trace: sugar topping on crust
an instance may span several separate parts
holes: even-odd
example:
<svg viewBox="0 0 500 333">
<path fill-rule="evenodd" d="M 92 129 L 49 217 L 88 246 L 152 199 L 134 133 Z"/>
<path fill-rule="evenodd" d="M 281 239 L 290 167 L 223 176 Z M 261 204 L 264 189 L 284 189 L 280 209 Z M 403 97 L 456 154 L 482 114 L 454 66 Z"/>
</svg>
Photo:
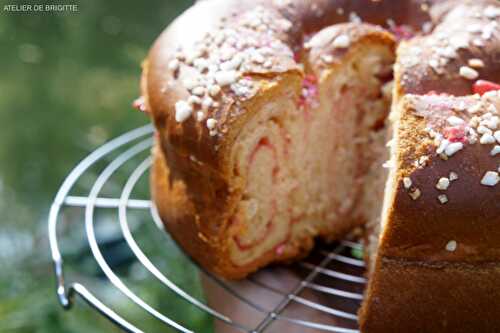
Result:
<svg viewBox="0 0 500 333">
<path fill-rule="evenodd" d="M 185 99 L 177 101 L 175 105 L 175 120 L 180 123 L 185 121 L 195 114 L 197 122 L 202 122 L 207 118 L 210 111 L 220 106 L 221 92 L 232 95 L 244 100 L 252 97 L 257 92 L 257 87 L 249 74 L 269 71 L 280 72 L 287 68 L 281 63 L 283 58 L 293 59 L 293 52 L 280 36 L 292 27 L 292 23 L 278 13 L 268 8 L 258 6 L 252 10 L 242 14 L 236 13 L 232 17 L 224 18 L 216 30 L 207 32 L 202 38 L 189 48 L 178 48 L 174 56 L 170 61 L 168 67 L 174 78 L 179 78 L 182 70 L 189 74 L 181 83 L 190 95 Z M 209 119 L 205 123 L 212 136 L 217 134 L 217 123 Z"/>
<path fill-rule="evenodd" d="M 405 99 L 409 101 L 409 106 L 417 117 L 423 118 L 426 125 L 425 132 L 430 143 L 428 150 L 431 154 L 430 159 L 438 158 L 445 162 L 452 159 L 471 158 L 479 158 L 477 154 L 483 154 L 490 166 L 488 170 L 484 171 L 481 179 L 478 179 L 478 186 L 495 187 L 500 183 L 500 161 L 498 157 L 500 153 L 500 90 L 487 92 L 481 96 L 477 94 L 472 96 L 460 97 L 445 95 L 430 94 L 420 96 L 410 95 Z M 452 186 L 454 182 L 459 182 L 461 177 L 468 177 L 468 168 L 462 169 L 457 168 L 448 174 L 439 176 L 435 181 L 435 188 L 440 192 L 436 198 L 441 204 L 445 204 L 452 200 L 446 193 Z M 411 172 L 402 177 L 403 186 L 410 196 L 415 199 L 414 191 L 418 184 L 411 180 Z M 464 154 L 469 149 L 474 149 L 474 154 Z M 424 168 L 429 164 L 421 165 L 417 163 L 418 168 Z M 495 166 L 492 170 L 491 165 Z"/>
<path fill-rule="evenodd" d="M 446 191 L 450 185 L 450 180 L 446 177 L 441 177 L 438 181 L 436 185 L 437 190 Z"/>
<path fill-rule="evenodd" d="M 410 189 L 412 185 L 412 181 L 410 177 L 404 177 L 403 180 L 403 184 L 405 189 Z"/>
<path fill-rule="evenodd" d="M 260 81 L 269 78 L 269 74 L 283 73 L 292 69 L 299 70 L 305 69 L 300 62 L 302 34 L 313 34 L 322 28 L 322 22 L 314 22 L 330 13 L 328 20 L 333 24 L 348 20 L 359 25 L 363 19 L 371 19 L 360 5 L 353 6 L 339 3 L 336 9 L 337 18 L 332 10 L 333 3 L 329 5 L 313 2 L 310 7 L 299 2 L 283 0 L 273 2 L 262 1 L 256 3 L 254 9 L 247 5 L 238 6 L 234 1 L 234 9 L 226 12 L 220 16 L 215 15 L 220 22 L 210 27 L 204 35 L 199 35 L 197 39 L 186 38 L 186 42 L 175 49 L 175 44 L 168 49 L 169 61 L 164 67 L 168 72 L 168 82 L 163 84 L 162 91 L 175 90 L 166 98 L 172 106 L 175 121 L 178 125 L 192 119 L 211 134 L 220 135 L 227 131 L 226 122 L 217 115 L 227 115 L 229 109 L 240 111 L 232 102 L 246 101 L 255 96 L 261 87 Z M 393 13 L 394 18 L 386 20 L 389 27 L 397 36 L 400 31 L 404 38 L 414 36 L 420 25 L 426 26 L 424 31 L 431 32 L 433 23 L 429 21 L 428 6 L 424 0 L 421 7 L 414 17 L 409 18 L 408 26 L 400 26 L 400 13 Z M 340 34 L 331 43 L 332 48 L 347 49 L 354 42 L 349 34 Z M 211 130 L 203 126 L 209 116 L 219 120 L 215 129 Z M 325 65 L 334 62 L 336 56 L 329 54 L 321 54 L 321 60 Z M 401 8 L 414 8 L 413 5 L 402 4 Z M 375 15 L 378 24 L 384 24 Z M 379 6 L 385 9 L 386 3 Z M 301 19 L 308 22 L 296 22 Z M 342 6 L 348 7 L 345 12 Z M 374 3 L 374 8 L 380 4 Z M 173 100 L 174 96 L 180 100 Z"/>
<path fill-rule="evenodd" d="M 446 245 L 446 250 L 450 252 L 454 252 L 456 250 L 457 246 L 457 242 L 454 240 L 450 240 Z"/>
<path fill-rule="evenodd" d="M 335 48 L 345 48 L 349 47 L 350 43 L 350 39 L 348 35 L 344 34 L 338 36 L 333 40 L 332 45 Z"/>
<path fill-rule="evenodd" d="M 222 18 L 217 28 L 209 31 L 197 41 L 178 48 L 170 60 L 167 67 L 172 77 L 189 93 L 175 102 L 175 122 L 182 123 L 192 118 L 207 130 L 210 136 L 219 136 L 225 131 L 221 127 L 224 122 L 216 116 L 217 111 L 228 101 L 228 96 L 233 100 L 243 101 L 252 98 L 260 88 L 258 78 L 270 73 L 280 73 L 291 69 L 291 64 L 304 73 L 305 69 L 300 62 L 301 48 L 311 51 L 310 61 L 316 64 L 330 65 L 335 62 L 337 52 L 342 52 L 353 44 L 356 38 L 356 31 L 362 30 L 334 28 L 315 33 L 313 38 L 295 46 L 290 39 L 298 37 L 293 31 L 295 27 L 285 14 L 271 7 L 258 5 L 251 10 L 236 12 Z M 412 38 L 411 42 L 402 46 L 401 65 L 405 67 L 401 80 L 402 86 L 411 81 L 416 82 L 424 81 L 426 67 L 432 70 L 431 76 L 463 79 L 475 84 L 483 79 L 483 74 L 490 63 L 482 53 L 488 51 L 492 40 L 499 39 L 499 6 L 467 3 L 467 5 L 450 7 L 449 13 L 433 20 L 424 30 L 433 34 Z M 497 107 L 489 102 L 488 110 L 484 110 L 484 100 L 475 95 L 476 102 L 471 104 L 469 99 L 460 100 L 448 116 L 435 123 L 431 122 L 426 129 L 435 146 L 435 154 L 443 160 L 457 157 L 469 145 L 492 145 L 488 155 L 495 157 L 500 154 L 500 122 Z M 447 174 L 436 180 L 436 188 L 445 192 L 453 181 Z M 422 194 L 419 188 L 406 181 L 405 188 L 415 201 Z M 417 168 L 426 168 L 431 155 L 421 155 L 414 160 Z M 362 26 L 360 17 L 355 12 L 349 12 L 349 20 Z M 403 29 L 390 19 L 386 22 L 392 31 Z M 409 26 L 401 35 L 414 37 L 414 33 Z M 438 201 L 443 203 L 448 201 L 443 193 Z M 310 98 L 309 90 L 304 89 L 304 99 Z M 435 28 L 428 26 L 443 20 Z M 423 70 L 412 71 L 412 68 L 420 66 Z M 490 173 L 485 182 L 492 183 Z"/>
<path fill-rule="evenodd" d="M 333 12 L 329 5 L 313 2 L 310 7 L 299 2 L 282 0 L 273 2 L 264 1 L 256 3 L 254 9 L 246 5 L 237 10 L 239 5 L 217 17 L 217 23 L 196 39 L 187 38 L 176 50 L 173 44 L 166 53 L 171 58 L 165 66 L 167 82 L 162 83 L 161 90 L 165 95 L 176 123 L 180 124 L 192 119 L 197 127 L 218 138 L 228 131 L 228 119 L 236 118 L 244 110 L 237 105 L 241 101 L 247 101 L 254 97 L 262 86 L 263 81 L 290 70 L 303 71 L 305 66 L 301 62 L 303 43 L 303 34 L 313 35 L 322 28 L 323 17 L 329 13 L 330 24 L 348 21 L 360 24 L 363 18 L 371 21 L 363 7 L 339 3 Z M 431 33 L 441 42 L 429 41 L 429 49 L 433 50 L 434 56 L 424 56 L 427 43 L 415 43 L 413 57 L 404 57 L 403 61 L 417 63 L 423 59 L 439 72 L 466 48 L 476 47 L 477 41 L 487 44 L 498 33 L 498 7 L 493 5 L 468 6 L 456 6 L 454 14 L 430 17 L 432 6 L 423 0 L 414 17 L 408 17 L 408 25 L 400 25 L 406 19 L 404 14 L 402 21 L 398 13 L 393 13 L 393 17 L 380 20 L 376 17 L 377 24 L 386 24 L 399 40 L 415 36 L 420 28 L 425 33 Z M 460 69 L 456 69 L 457 74 L 470 79 L 483 78 L 482 71 L 490 64 L 475 53 Z M 454 16 L 447 19 L 447 25 L 463 14 L 472 24 L 464 24 L 466 32 L 457 33 L 458 37 L 448 38 L 450 34 L 438 29 L 443 17 Z M 330 47 L 340 50 L 348 49 L 354 43 L 350 33 L 342 33 L 330 42 Z M 316 61 L 328 66 L 335 61 L 335 55 L 324 51 Z M 210 129 L 205 125 L 208 118 L 218 119 L 215 128 Z M 187 127 L 174 125 L 179 129 L 178 134 L 182 134 Z M 458 149 L 458 145 L 451 145 L 448 152 Z M 400 5 L 390 4 L 396 9 Z M 379 3 L 374 1 L 374 9 Z M 381 3 L 381 8 L 388 6 Z"/>
<path fill-rule="evenodd" d="M 487 186 L 496 186 L 500 181 L 500 179 L 499 172 L 495 171 L 487 171 L 481 181 L 481 184 Z"/>
<path fill-rule="evenodd" d="M 500 10 L 500 6 L 486 5 L 480 1 L 451 5 L 448 12 L 443 18 L 442 24 L 437 25 L 431 34 L 415 38 L 404 44 L 400 50 L 401 78 L 403 93 L 425 94 L 430 90 L 461 95 L 470 91 L 466 81 L 471 81 L 494 75 L 492 66 L 498 66 L 498 61 L 485 55 L 498 52 L 498 40 L 500 36 L 499 22 L 497 14 Z"/>
<path fill-rule="evenodd" d="M 461 66 L 459 71 L 460 75 L 461 76 L 469 80 L 474 80 L 478 78 L 479 76 L 479 72 L 470 67 L 466 66 Z"/>
<path fill-rule="evenodd" d="M 471 97 L 459 97 L 453 98 L 446 96 L 425 96 L 420 101 L 421 110 L 426 110 L 435 114 L 430 117 L 431 121 L 430 126 L 426 129 L 430 137 L 434 139 L 437 154 L 446 159 L 465 147 L 466 144 L 474 144 L 478 142 L 484 145 L 494 144 L 497 143 L 496 137 L 500 137 L 500 117 L 497 99 L 500 94 L 496 91 L 482 97 L 475 95 Z M 439 116 L 440 112 L 450 114 L 445 118 Z M 422 105 L 427 102 L 430 103 L 428 107 Z"/>
</svg>

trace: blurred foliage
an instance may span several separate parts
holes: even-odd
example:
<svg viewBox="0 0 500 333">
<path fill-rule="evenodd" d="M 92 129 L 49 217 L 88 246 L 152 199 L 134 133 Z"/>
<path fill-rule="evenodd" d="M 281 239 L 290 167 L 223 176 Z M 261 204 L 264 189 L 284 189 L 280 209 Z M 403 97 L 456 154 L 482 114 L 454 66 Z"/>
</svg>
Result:
<svg viewBox="0 0 500 333">
<path fill-rule="evenodd" d="M 1 216 L 0 249 L 0 332 L 107 332 L 119 331 L 81 301 L 77 302 L 75 310 L 64 312 L 57 302 L 46 231 L 46 221 L 50 204 L 64 177 L 78 161 L 104 142 L 117 135 L 148 122 L 145 116 L 131 109 L 131 101 L 137 96 L 141 62 L 154 39 L 170 21 L 192 3 L 186 0 L 160 0 L 144 1 L 96 0 L 60 2 L 78 4 L 78 12 L 15 13 L 2 11 L 5 4 L 26 4 L 53 3 L 49 1 L 0 1 L 0 105 L 0 212 Z M 84 273 L 86 285 L 104 298 L 111 307 L 147 332 L 165 331 L 165 326 L 147 316 L 133 304 L 127 301 L 104 279 L 85 249 L 80 248 L 71 240 L 69 246 L 63 246 L 69 257 L 68 269 L 76 275 Z M 194 330 L 204 332 L 211 331 L 209 318 L 169 293 L 150 277 L 146 279 L 144 269 L 124 261 L 119 271 L 125 282 L 135 286 L 135 291 L 157 308 L 180 320 Z M 147 252 L 162 271 L 196 296 L 203 297 L 195 271 L 171 242 L 153 247 L 149 237 L 158 237 L 153 230 L 143 230 L 138 227 L 139 239 Z M 114 248 L 114 256 L 131 256 L 118 246 Z M 82 223 L 82 218 L 74 213 L 75 222 Z M 82 233 L 72 236 L 84 241 Z M 149 218 L 138 215 L 137 220 Z M 148 192 L 144 181 L 143 192 Z"/>
</svg>

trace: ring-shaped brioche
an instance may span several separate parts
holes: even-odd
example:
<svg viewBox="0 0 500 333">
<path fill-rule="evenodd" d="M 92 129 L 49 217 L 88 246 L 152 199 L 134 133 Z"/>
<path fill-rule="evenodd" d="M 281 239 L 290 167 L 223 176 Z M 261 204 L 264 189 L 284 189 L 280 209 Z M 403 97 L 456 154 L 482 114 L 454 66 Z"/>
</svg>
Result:
<svg viewBox="0 0 500 333">
<path fill-rule="evenodd" d="M 392 101 L 394 135 L 421 141 L 398 140 L 395 150 L 411 151 L 411 162 L 408 154 L 400 153 L 389 182 L 385 199 L 383 228 L 367 226 L 377 239 L 368 241 L 370 273 L 376 276 L 370 282 L 361 320 L 364 332 L 411 332 L 453 329 L 457 332 L 480 328 L 480 332 L 500 330 L 500 321 L 492 316 L 500 307 L 500 289 L 492 284 L 499 275 L 500 248 L 494 247 L 495 239 L 500 240 L 500 226 L 491 231 L 495 223 L 500 224 L 500 186 L 485 186 L 478 180 L 454 183 L 458 201 L 469 204 L 471 208 L 464 208 L 463 221 L 450 209 L 452 197 L 444 199 L 442 192 L 432 193 L 437 176 L 464 169 L 479 177 L 485 176 L 484 167 L 493 172 L 499 156 L 484 157 L 495 148 L 480 146 L 450 159 L 451 163 L 427 162 L 433 167 L 421 169 L 417 162 L 433 148 L 433 140 L 422 139 L 431 113 L 422 110 L 465 103 L 468 111 L 479 97 L 470 96 L 462 100 L 454 96 L 472 95 L 478 91 L 477 79 L 500 83 L 500 7 L 495 0 L 446 1 L 292 0 L 261 1 L 208 0 L 198 2 L 172 23 L 158 38 L 143 65 L 141 108 L 150 113 L 157 130 L 151 183 L 154 202 L 168 230 L 185 251 L 207 269 L 227 278 L 240 278 L 271 262 L 293 259 L 305 255 L 312 247 L 314 235 L 336 240 L 361 222 L 345 225 L 329 234 L 319 233 L 302 238 L 286 256 L 274 249 L 245 265 L 234 265 L 231 259 L 228 233 L 245 185 L 245 178 L 235 173 L 233 149 L 246 125 L 278 95 L 288 91 L 291 99 L 299 99 L 305 82 L 312 76 L 321 82 L 325 68 L 343 65 L 357 45 L 381 45 L 392 52 L 395 48 L 393 36 L 380 27 L 392 30 L 399 42 L 395 59 Z M 450 315 L 420 311 L 404 306 L 415 293 L 407 292 L 413 282 L 421 287 L 440 286 L 447 279 L 463 293 L 454 294 L 431 287 L 435 302 L 451 297 L 456 304 Z M 469 326 L 460 326 L 460 318 L 468 309 L 466 302 L 482 307 L 486 298 L 491 310 L 479 311 Z M 430 217 L 437 208 L 446 226 L 430 228 L 432 235 L 423 232 L 421 215 Z M 392 327 L 376 319 L 391 314 L 397 304 L 402 314 Z M 469 238 L 465 237 L 470 210 L 480 216 Z M 214 70 L 206 62 L 213 54 L 220 66 Z M 410 284 L 403 288 L 394 288 L 396 278 L 405 280 Z M 485 102 L 489 110 L 480 109 L 480 114 L 491 113 L 496 102 Z M 463 238 L 440 244 L 455 233 Z M 483 288 L 464 287 L 464 281 L 470 281 L 470 285 L 481 284 Z M 236 51 L 223 54 L 229 43 Z M 421 245 L 422 234 L 429 238 L 428 244 Z M 404 216 L 405 224 L 397 222 L 395 216 Z M 395 293 L 403 295 L 400 302 L 394 302 Z M 438 306 L 423 296 L 421 302 Z M 416 316 L 427 318 L 423 327 Z M 415 184 L 419 182 L 420 186 L 416 195 Z M 475 264 L 481 265 L 476 276 Z M 419 201 L 418 210 L 411 204 Z M 488 223 L 481 227 L 481 218 Z M 440 278 L 438 270 L 446 271 Z M 450 235 L 442 236 L 446 228 Z M 460 158 L 475 162 L 462 162 Z"/>
</svg>

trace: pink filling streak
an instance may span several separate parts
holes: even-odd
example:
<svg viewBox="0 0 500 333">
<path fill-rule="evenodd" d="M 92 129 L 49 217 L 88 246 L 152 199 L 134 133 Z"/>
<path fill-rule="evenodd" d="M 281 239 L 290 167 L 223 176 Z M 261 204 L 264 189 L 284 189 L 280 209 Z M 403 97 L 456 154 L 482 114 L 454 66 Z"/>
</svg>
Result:
<svg viewBox="0 0 500 333">
<path fill-rule="evenodd" d="M 140 111 L 145 113 L 149 113 L 149 111 L 147 110 L 144 96 L 141 96 L 139 97 L 133 101 L 132 106 L 134 108 Z"/>
<path fill-rule="evenodd" d="M 302 83 L 302 91 L 298 101 L 298 107 L 304 110 L 304 114 L 307 120 L 310 115 L 308 111 L 310 108 L 315 107 L 319 104 L 318 98 L 318 94 L 317 79 L 314 75 L 309 74 L 305 76 L 305 77 Z"/>
</svg>

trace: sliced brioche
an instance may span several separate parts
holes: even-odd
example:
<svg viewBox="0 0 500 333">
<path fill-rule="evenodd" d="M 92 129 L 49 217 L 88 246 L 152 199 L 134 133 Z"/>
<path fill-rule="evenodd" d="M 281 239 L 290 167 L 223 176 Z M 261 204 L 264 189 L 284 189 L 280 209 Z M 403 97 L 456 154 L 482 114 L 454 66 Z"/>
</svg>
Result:
<svg viewBox="0 0 500 333">
<path fill-rule="evenodd" d="M 368 171 L 376 164 L 381 164 L 385 157 L 372 148 L 382 146 L 385 141 L 384 121 L 389 103 L 382 93 L 383 86 L 390 77 L 394 43 L 387 33 L 369 25 L 341 25 L 320 32 L 311 41 L 311 50 L 305 55 L 309 73 L 305 77 L 298 71 L 270 79 L 261 78 L 256 95 L 246 104 L 239 106 L 239 118 L 233 124 L 234 136 L 221 143 L 221 170 L 212 169 L 207 172 L 206 164 L 190 155 L 171 151 L 167 160 L 157 155 L 152 183 L 161 216 L 169 216 L 167 226 L 179 243 L 205 266 L 224 276 L 234 278 L 241 277 L 270 262 L 287 260 L 305 255 L 312 246 L 314 237 L 321 236 L 330 239 L 336 239 L 366 220 L 363 210 L 357 208 L 359 202 L 371 202 L 373 197 L 363 191 L 363 185 L 382 178 Z M 331 45 L 338 36 L 344 36 L 350 40 L 349 48 L 338 48 Z M 169 173 L 175 160 L 176 169 L 191 170 L 175 175 Z"/>
</svg>

